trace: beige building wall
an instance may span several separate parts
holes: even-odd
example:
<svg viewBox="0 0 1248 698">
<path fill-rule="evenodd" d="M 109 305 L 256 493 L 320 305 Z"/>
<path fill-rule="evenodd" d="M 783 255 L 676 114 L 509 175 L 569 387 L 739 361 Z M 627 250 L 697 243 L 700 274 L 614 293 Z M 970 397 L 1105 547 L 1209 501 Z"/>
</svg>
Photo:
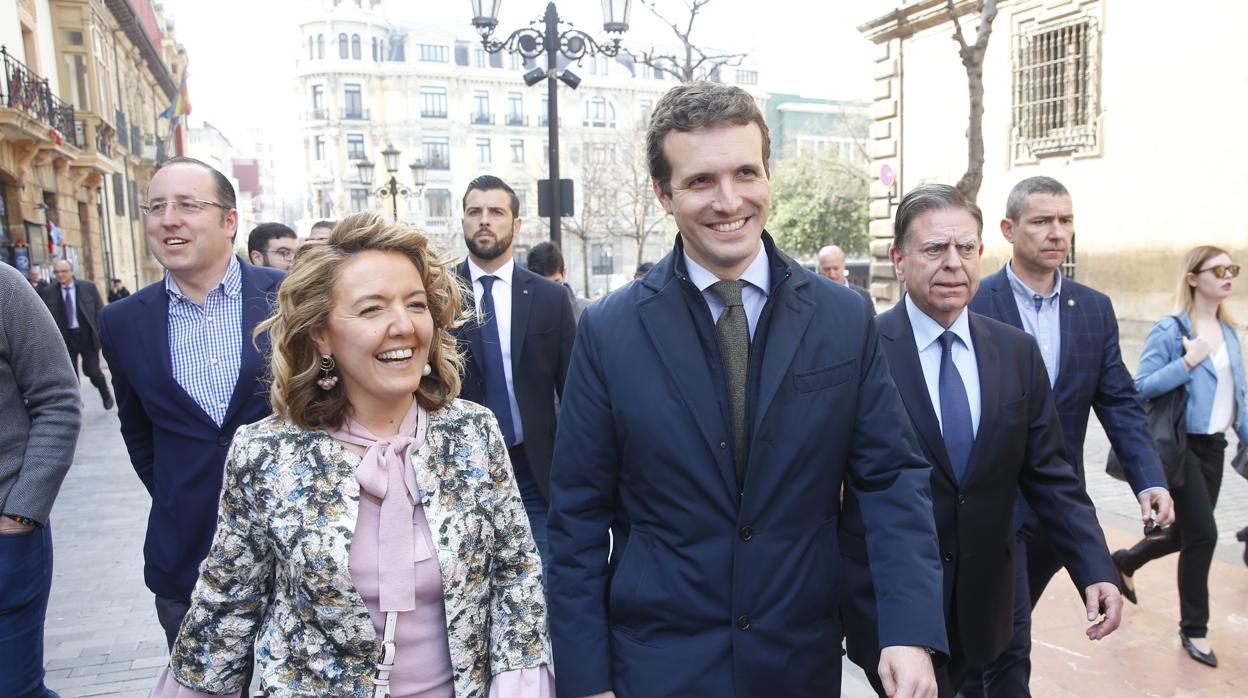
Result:
<svg viewBox="0 0 1248 698">
<path fill-rule="evenodd" d="M 985 61 L 984 182 L 977 199 L 986 216 L 984 271 L 995 271 L 1010 253 L 997 228 L 1009 189 L 1022 178 L 1041 174 L 1056 177 L 1072 191 L 1076 217 L 1076 279 L 1110 294 L 1121 317 L 1150 320 L 1170 311 L 1180 255 L 1191 246 L 1209 243 L 1227 248 L 1238 261 L 1248 262 L 1248 226 L 1238 201 L 1248 188 L 1248 141 L 1242 136 L 1243 86 L 1248 77 L 1248 45 L 1239 35 L 1248 22 L 1248 3 L 1213 3 L 1200 19 L 1200 31 L 1179 31 L 1173 4 L 1158 0 L 1006 0 L 1001 2 Z M 926 182 L 955 183 L 966 168 L 967 84 L 943 0 L 920 0 L 890 7 L 859 29 L 878 45 L 876 123 L 872 133 L 879 142 L 874 170 L 887 163 L 899 173 L 894 202 L 913 186 Z M 1088 17 L 1099 31 L 1094 87 L 1095 146 L 1079 152 L 1034 156 L 1012 145 L 1017 35 L 1079 17 Z M 963 31 L 972 42 L 977 20 L 971 2 L 961 2 Z M 872 231 L 880 239 L 891 235 L 891 223 L 881 214 Z M 1248 315 L 1248 296 L 1240 294 L 1231 302 L 1238 317 Z M 874 213 L 883 214 L 886 191 L 877 184 Z M 877 255 L 887 245 L 872 246 Z"/>
</svg>

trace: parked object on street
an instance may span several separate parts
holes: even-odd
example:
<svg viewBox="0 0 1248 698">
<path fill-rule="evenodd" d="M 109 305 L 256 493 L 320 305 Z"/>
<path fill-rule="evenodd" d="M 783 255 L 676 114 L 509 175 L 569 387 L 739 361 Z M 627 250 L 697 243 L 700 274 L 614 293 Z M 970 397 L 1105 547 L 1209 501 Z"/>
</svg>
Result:
<svg viewBox="0 0 1248 698">
<path fill-rule="evenodd" d="M 1224 249 L 1207 245 L 1193 248 L 1184 257 L 1178 284 L 1178 314 L 1159 320 L 1148 334 L 1137 371 L 1136 384 L 1144 398 L 1152 399 L 1185 385 L 1187 443 L 1180 486 L 1174 488 L 1176 522 L 1165 539 L 1141 541 L 1129 550 L 1115 552 L 1115 561 L 1125 585 L 1131 588 L 1135 571 L 1147 562 L 1179 551 L 1180 638 L 1185 649 L 1194 660 L 1215 668 L 1218 660 L 1208 641 L 1209 603 L 1208 577 L 1218 537 L 1214 514 L 1225 466 L 1226 431 L 1233 428 L 1241 442 L 1248 441 L 1248 416 L 1245 412 L 1245 370 L 1238 336 L 1225 305 L 1239 268 Z"/>
<path fill-rule="evenodd" d="M 497 422 L 487 409 L 458 398 L 461 357 L 450 329 L 460 320 L 462 299 L 454 269 L 429 248 L 427 238 L 412 227 L 363 212 L 344 219 L 327 241 L 301 250 L 278 294 L 278 313 L 259 327 L 270 334 L 273 416 L 238 430 L 227 464 L 218 529 L 155 697 L 238 694 L 254 639 L 260 678 L 272 695 L 342 695 L 448 697 L 554 698 L 540 561 Z"/>
<path fill-rule="evenodd" d="M 43 669 L 44 625 L 52 577 L 53 550 L 49 516 L 63 480 L 72 463 L 81 424 L 81 396 L 77 377 L 70 364 L 55 322 L 30 283 L 15 268 L 0 263 L 0 696 L 44 696 Z"/>
</svg>

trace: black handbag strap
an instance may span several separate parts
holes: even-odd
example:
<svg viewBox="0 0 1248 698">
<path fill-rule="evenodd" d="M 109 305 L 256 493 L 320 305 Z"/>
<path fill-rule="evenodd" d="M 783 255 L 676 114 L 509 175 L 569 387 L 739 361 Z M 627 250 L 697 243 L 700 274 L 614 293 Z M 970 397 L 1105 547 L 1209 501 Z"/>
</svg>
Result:
<svg viewBox="0 0 1248 698">
<path fill-rule="evenodd" d="M 1174 320 L 1183 338 L 1191 339 L 1191 335 L 1189 329 L 1184 324 L 1181 317 L 1177 314 L 1171 316 Z"/>
</svg>

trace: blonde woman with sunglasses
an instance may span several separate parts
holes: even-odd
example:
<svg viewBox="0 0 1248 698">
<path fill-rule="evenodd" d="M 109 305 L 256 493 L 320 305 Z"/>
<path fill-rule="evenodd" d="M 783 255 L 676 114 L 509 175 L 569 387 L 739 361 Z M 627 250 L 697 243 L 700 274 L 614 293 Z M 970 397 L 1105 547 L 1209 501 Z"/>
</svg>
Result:
<svg viewBox="0 0 1248 698">
<path fill-rule="evenodd" d="M 1136 385 L 1143 399 L 1154 399 L 1182 385 L 1187 391 L 1186 413 L 1187 447 L 1182 469 L 1182 484 L 1171 488 L 1175 504 L 1176 522 L 1165 537 L 1141 540 L 1131 550 L 1119 550 L 1112 556 L 1130 596 L 1134 596 L 1133 573 L 1146 562 L 1179 551 L 1180 638 L 1183 647 L 1194 660 L 1215 668 L 1218 660 L 1207 638 L 1209 614 L 1208 576 L 1218 535 L 1213 513 L 1222 481 L 1227 441 L 1224 432 L 1233 427 L 1240 441 L 1248 441 L 1248 417 L 1245 413 L 1245 376 L 1240 344 L 1225 304 L 1240 269 L 1225 250 L 1212 246 L 1198 246 L 1185 255 L 1178 284 L 1178 314 L 1159 319 L 1147 337 L 1137 372 Z"/>
</svg>

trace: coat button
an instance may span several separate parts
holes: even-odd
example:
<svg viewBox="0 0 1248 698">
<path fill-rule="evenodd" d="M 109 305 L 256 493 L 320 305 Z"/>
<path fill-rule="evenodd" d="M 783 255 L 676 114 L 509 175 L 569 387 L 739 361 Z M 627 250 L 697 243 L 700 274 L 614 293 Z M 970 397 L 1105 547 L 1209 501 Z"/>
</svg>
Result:
<svg viewBox="0 0 1248 698">
<path fill-rule="evenodd" d="M 739 536 L 742 541 L 748 541 L 752 540 L 754 533 L 752 527 L 747 525 L 741 528 L 739 532 Z"/>
<path fill-rule="evenodd" d="M 750 618 L 746 615 L 742 615 L 737 618 L 736 623 L 738 629 L 744 631 L 749 629 L 751 624 Z"/>
<path fill-rule="evenodd" d="M 953 554 L 951 553 L 945 553 L 944 556 L 944 561 L 947 562 L 952 562 L 954 558 Z"/>
<path fill-rule="evenodd" d="M 721 441 L 718 446 L 722 449 L 726 449 L 727 445 L 725 441 Z"/>
<path fill-rule="evenodd" d="M 229 447 L 231 440 L 231 435 L 221 434 L 218 439 L 218 445 L 222 447 Z"/>
<path fill-rule="evenodd" d="M 965 495 L 963 494 L 959 494 L 957 499 L 957 503 L 960 505 L 965 503 L 966 499 Z"/>
</svg>

